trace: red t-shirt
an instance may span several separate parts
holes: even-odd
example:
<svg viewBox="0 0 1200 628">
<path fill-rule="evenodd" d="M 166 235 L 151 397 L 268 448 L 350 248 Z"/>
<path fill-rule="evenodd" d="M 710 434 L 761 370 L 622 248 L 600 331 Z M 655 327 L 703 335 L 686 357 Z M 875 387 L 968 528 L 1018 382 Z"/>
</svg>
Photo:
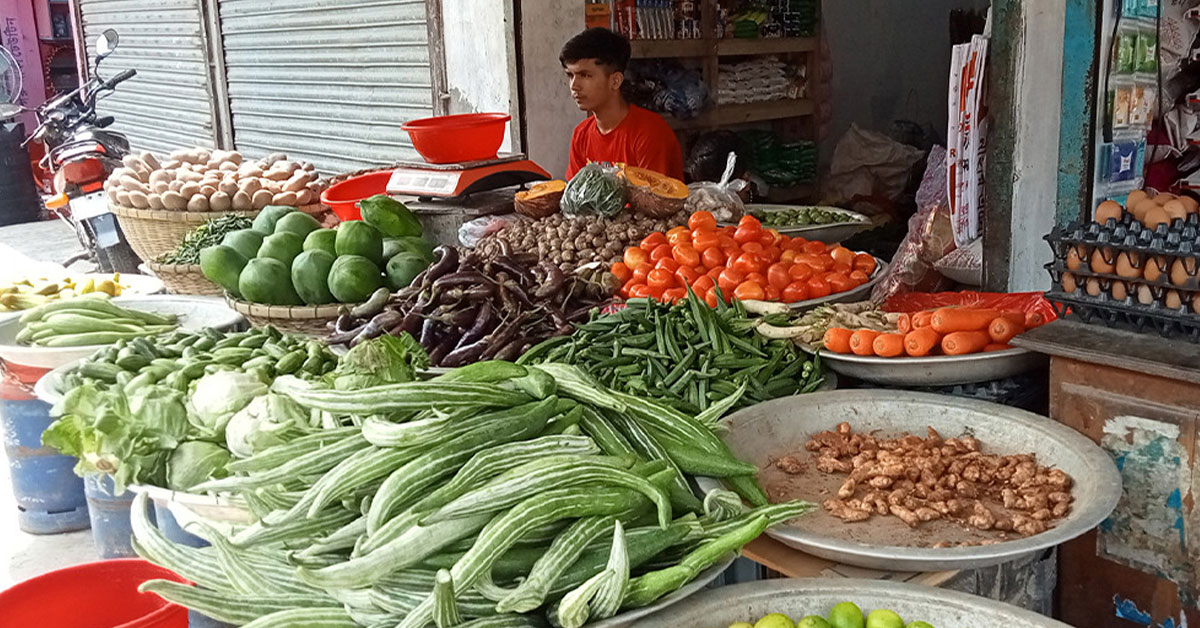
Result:
<svg viewBox="0 0 1200 628">
<path fill-rule="evenodd" d="M 590 116 L 579 124 L 573 132 L 567 177 L 572 178 L 588 161 L 618 163 L 644 168 L 678 179 L 683 180 L 683 160 L 680 146 L 674 132 L 660 115 L 631 104 L 628 113 L 615 129 L 606 134 L 600 133 L 594 116 Z"/>
</svg>

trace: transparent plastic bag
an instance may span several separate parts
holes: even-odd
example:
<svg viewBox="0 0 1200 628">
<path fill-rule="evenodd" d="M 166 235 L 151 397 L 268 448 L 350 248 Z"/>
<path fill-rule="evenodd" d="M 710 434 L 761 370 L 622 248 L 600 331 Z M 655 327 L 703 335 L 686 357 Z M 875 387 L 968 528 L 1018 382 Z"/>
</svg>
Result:
<svg viewBox="0 0 1200 628">
<path fill-rule="evenodd" d="M 707 181 L 689 184 L 690 194 L 685 206 L 686 212 L 707 211 L 712 213 L 718 222 L 732 222 L 741 218 L 744 213 L 744 205 L 739 194 L 749 185 L 746 181 L 739 179 L 731 180 L 737 161 L 737 153 L 730 152 L 727 158 L 726 169 L 720 181 L 715 183 Z"/>
<path fill-rule="evenodd" d="M 529 219 L 514 213 L 510 214 L 483 216 L 469 221 L 459 226 L 458 237 L 461 245 L 467 248 L 474 248 L 485 237 L 499 232 L 512 225 Z"/>
<path fill-rule="evenodd" d="M 589 163 L 579 170 L 566 186 L 561 202 L 562 212 L 570 216 L 598 215 L 605 217 L 615 216 L 624 209 L 626 202 L 626 186 L 619 176 L 620 170 L 611 164 Z"/>
</svg>

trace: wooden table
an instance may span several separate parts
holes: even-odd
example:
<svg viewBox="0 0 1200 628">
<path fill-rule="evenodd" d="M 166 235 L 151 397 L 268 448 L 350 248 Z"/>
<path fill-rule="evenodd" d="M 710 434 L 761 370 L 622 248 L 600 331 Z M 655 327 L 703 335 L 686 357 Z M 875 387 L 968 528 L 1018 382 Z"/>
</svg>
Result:
<svg viewBox="0 0 1200 628">
<path fill-rule="evenodd" d="M 1181 339 L 1164 339 L 1151 330 L 1141 335 L 1062 319 L 1014 338 L 1013 344 L 1050 355 L 1050 414 L 1053 419 L 1071 426 L 1105 447 L 1120 465 L 1125 492 L 1113 516 L 1096 531 L 1060 547 L 1058 601 L 1063 622 L 1095 628 L 1127 628 L 1132 625 L 1157 626 L 1200 625 L 1200 509 L 1194 505 L 1200 497 L 1200 461 L 1197 456 L 1200 427 L 1200 345 Z"/>
</svg>

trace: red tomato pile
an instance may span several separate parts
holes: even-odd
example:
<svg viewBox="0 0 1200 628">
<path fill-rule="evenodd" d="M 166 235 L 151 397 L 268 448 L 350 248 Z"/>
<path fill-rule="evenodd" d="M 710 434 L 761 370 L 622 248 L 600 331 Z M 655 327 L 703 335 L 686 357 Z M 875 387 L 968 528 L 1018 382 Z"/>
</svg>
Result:
<svg viewBox="0 0 1200 628">
<path fill-rule="evenodd" d="M 719 228 L 712 214 L 702 210 L 691 215 L 687 226 L 676 227 L 665 233 L 655 232 L 624 252 L 623 261 L 612 264 L 611 271 L 623 284 L 620 294 L 625 298 L 651 298 L 674 302 L 686 297 L 688 286 L 714 308 L 717 302 L 717 288 L 726 299 L 779 301 L 792 303 L 849 291 L 867 282 L 876 268 L 876 261 L 870 254 L 854 252 L 842 246 L 784 236 L 773 229 L 764 229 L 756 218 L 747 214 L 737 225 Z"/>
</svg>

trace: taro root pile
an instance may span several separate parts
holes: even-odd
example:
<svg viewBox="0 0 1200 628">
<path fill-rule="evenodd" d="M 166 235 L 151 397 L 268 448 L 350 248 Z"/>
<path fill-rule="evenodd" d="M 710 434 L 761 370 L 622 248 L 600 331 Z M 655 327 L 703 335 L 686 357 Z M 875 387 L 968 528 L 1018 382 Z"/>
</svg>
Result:
<svg viewBox="0 0 1200 628">
<path fill-rule="evenodd" d="M 930 427 L 926 438 L 908 434 L 894 439 L 878 438 L 870 434 L 854 433 L 849 423 L 840 423 L 835 430 L 815 434 L 805 447 L 814 454 L 816 468 L 823 473 L 840 473 L 848 476 L 835 497 L 822 504 L 829 513 L 847 522 L 865 521 L 875 515 L 897 517 L 913 528 L 926 521 L 949 519 L 973 529 L 1031 536 L 1045 531 L 1052 523 L 1070 513 L 1072 478 L 1061 470 L 1040 466 L 1033 454 L 1000 455 L 982 453 L 980 441 L 970 436 L 944 439 Z M 795 473 L 803 465 L 793 456 L 784 456 L 775 463 L 786 472 Z"/>
<path fill-rule="evenodd" d="M 593 310 L 611 304 L 617 287 L 615 277 L 597 265 L 566 272 L 533 254 L 504 252 L 489 260 L 473 253 L 460 255 L 456 249 L 442 246 L 435 250 L 437 261 L 415 278 L 410 286 L 392 295 L 383 309 L 368 317 L 347 313 L 337 319 L 329 343 L 353 345 L 386 333 L 397 335 L 406 332 L 418 340 L 429 355 L 432 366 L 454 367 L 485 360 L 514 360 L 531 347 L 552 336 L 572 333 L 573 323 L 586 321 Z"/>
<path fill-rule="evenodd" d="M 493 234 L 487 236 L 480 241 L 476 250 L 487 259 L 502 255 L 502 245 L 507 244 L 515 253 L 536 253 L 542 258 L 552 260 L 564 273 L 586 263 L 599 262 L 607 267 L 620 260 L 627 247 L 634 246 L 653 231 L 664 232 L 687 221 L 686 211 L 665 218 L 657 219 L 641 215 L 631 211 L 625 211 L 612 218 L 594 215 L 572 217 L 559 213 L 535 220 L 522 219 Z"/>
</svg>

